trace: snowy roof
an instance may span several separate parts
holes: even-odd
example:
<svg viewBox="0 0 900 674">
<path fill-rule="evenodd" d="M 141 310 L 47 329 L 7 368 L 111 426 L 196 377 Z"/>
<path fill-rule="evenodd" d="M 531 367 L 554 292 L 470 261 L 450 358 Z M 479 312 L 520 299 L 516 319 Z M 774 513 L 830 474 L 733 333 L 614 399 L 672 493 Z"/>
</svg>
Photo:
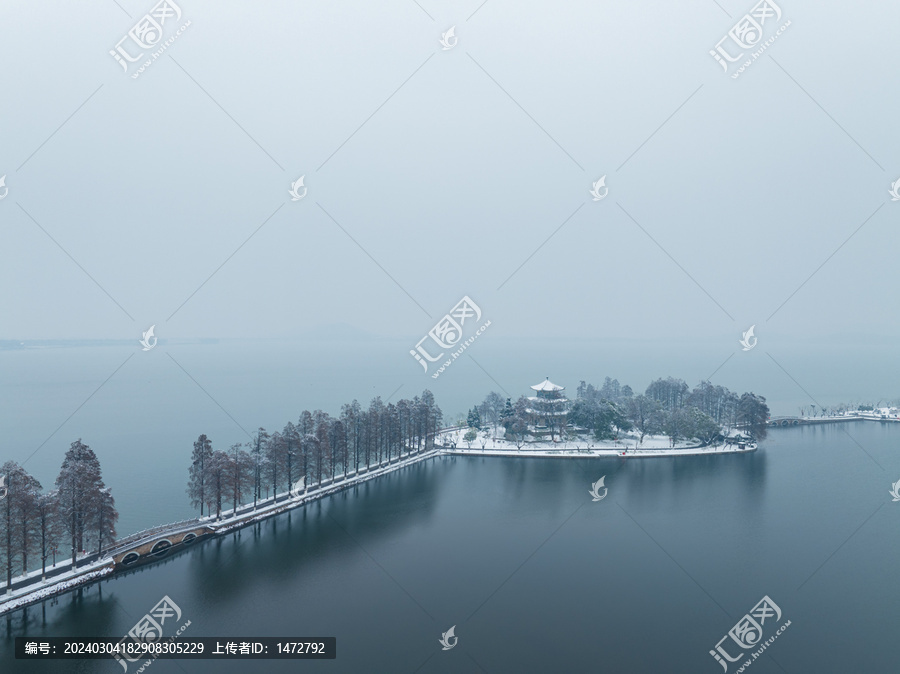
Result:
<svg viewBox="0 0 900 674">
<path fill-rule="evenodd" d="M 527 408 L 527 413 L 537 416 L 564 416 L 568 414 L 567 410 L 555 410 L 551 411 L 545 410 L 538 410 Z"/>
<path fill-rule="evenodd" d="M 526 400 L 539 403 L 543 406 L 549 405 L 558 406 L 564 406 L 568 405 L 570 401 L 565 397 L 552 398 L 535 396 L 528 396 Z"/>
<path fill-rule="evenodd" d="M 565 389 L 563 387 L 556 385 L 549 381 L 549 377 L 539 384 L 531 386 L 532 389 L 536 391 L 560 391 Z"/>
</svg>

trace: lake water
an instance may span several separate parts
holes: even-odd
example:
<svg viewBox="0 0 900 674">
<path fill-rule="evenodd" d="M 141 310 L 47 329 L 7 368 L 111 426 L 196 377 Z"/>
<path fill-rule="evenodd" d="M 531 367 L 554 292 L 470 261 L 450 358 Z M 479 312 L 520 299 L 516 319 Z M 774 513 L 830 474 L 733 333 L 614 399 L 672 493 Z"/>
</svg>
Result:
<svg viewBox="0 0 900 674">
<path fill-rule="evenodd" d="M 430 387 L 449 421 L 479 402 L 493 389 L 515 399 L 546 376 L 566 387 L 571 398 L 581 378 L 598 385 L 609 375 L 641 392 L 653 378 L 671 376 L 683 378 L 692 386 L 707 377 L 738 392 L 753 391 L 767 397 L 773 414 L 794 414 L 814 398 L 819 404 L 886 399 L 900 395 L 895 382 L 900 356 L 893 344 L 878 342 L 779 343 L 773 338 L 744 354 L 736 341 L 716 338 L 706 341 L 573 339 L 548 342 L 489 338 L 488 332 L 436 380 L 426 375 L 408 353 L 415 341 L 247 341 L 189 345 L 160 342 L 155 349 L 143 353 L 136 344 L 104 347 L 79 347 L 0 351 L 0 424 L 4 439 L 0 460 L 19 460 L 47 489 L 53 486 L 66 448 L 79 437 L 96 451 L 120 512 L 120 536 L 157 524 L 195 516 L 184 495 L 192 443 L 203 432 L 219 450 L 244 441 L 259 427 L 279 429 L 305 409 L 322 409 L 337 416 L 341 404 L 356 398 L 364 405 L 377 394 L 386 400 L 413 396 Z"/>
<path fill-rule="evenodd" d="M 787 619 L 791 624 L 746 671 L 833 674 L 895 671 L 898 660 L 900 509 L 887 492 L 900 475 L 900 425 L 854 422 L 844 425 L 778 429 L 751 455 L 642 459 L 543 460 L 438 457 L 356 487 L 227 538 L 203 543 L 165 562 L 9 615 L 6 620 L 1 671 L 26 671 L 10 655 L 13 636 L 122 636 L 165 594 L 177 603 L 191 625 L 183 636 L 336 636 L 338 655 L 335 661 L 156 661 L 152 672 L 517 672 L 722 672 L 709 652 L 765 594 L 781 608 L 782 619 L 763 623 L 765 640 Z M 29 667 L 28 672 L 120 672 L 122 668 L 109 661 L 58 661 Z M 603 474 L 609 496 L 593 503 L 587 490 Z M 442 652 L 438 639 L 453 624 L 459 640 L 454 649 Z M 733 656 L 740 650 L 723 643 Z"/>
</svg>

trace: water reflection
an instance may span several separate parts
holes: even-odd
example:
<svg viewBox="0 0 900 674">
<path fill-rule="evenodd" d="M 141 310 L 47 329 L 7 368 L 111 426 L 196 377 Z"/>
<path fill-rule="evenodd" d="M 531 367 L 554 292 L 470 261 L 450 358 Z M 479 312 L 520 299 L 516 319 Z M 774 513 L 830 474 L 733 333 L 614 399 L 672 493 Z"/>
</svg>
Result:
<svg viewBox="0 0 900 674">
<path fill-rule="evenodd" d="M 874 424 L 778 430 L 753 454 L 669 458 L 535 459 L 442 456 L 232 534 L 200 544 L 155 566 L 134 569 L 112 581 L 9 615 L 4 648 L 16 634 L 124 634 L 162 594 L 170 594 L 195 624 L 196 634 L 284 633 L 285 628 L 319 630 L 339 637 L 339 671 L 413 671 L 434 653 L 421 672 L 468 671 L 451 657 L 473 654 L 487 671 L 587 671 L 601 662 L 611 671 L 672 671 L 702 671 L 714 665 L 707 651 L 741 613 L 769 593 L 799 626 L 776 644 L 791 671 L 889 671 L 896 658 L 889 645 L 892 609 L 900 600 L 900 589 L 890 574 L 900 550 L 888 489 L 891 480 L 861 452 L 854 439 L 889 469 L 900 470 L 895 448 L 900 426 L 891 434 Z M 455 622 L 461 642 L 449 655 L 438 650 L 437 637 Z M 36 672 L 116 671 L 110 662 L 79 670 L 61 662 Z M 587 490 L 604 474 L 609 497 L 594 504 Z M 183 664 L 189 672 L 220 672 L 221 663 L 199 661 Z M 227 667 L 231 671 L 295 671 L 285 664 L 265 663 L 253 668 Z M 839 636 L 848 634 L 877 635 L 857 648 Z M 823 636 L 839 639 L 825 655 Z M 3 657 L 0 667 L 17 671 L 15 662 Z M 159 662 L 160 671 L 180 671 L 171 663 Z M 310 662 L 309 671 L 326 669 Z"/>
<path fill-rule="evenodd" d="M 360 484 L 301 508 L 244 528 L 229 535 L 204 542 L 190 552 L 189 568 L 192 581 L 200 592 L 211 600 L 232 602 L 251 590 L 253 586 L 277 582 L 335 563 L 346 554 L 349 536 L 365 549 L 411 527 L 426 524 L 441 493 L 442 471 L 431 460 L 412 465 L 373 481 Z"/>
</svg>

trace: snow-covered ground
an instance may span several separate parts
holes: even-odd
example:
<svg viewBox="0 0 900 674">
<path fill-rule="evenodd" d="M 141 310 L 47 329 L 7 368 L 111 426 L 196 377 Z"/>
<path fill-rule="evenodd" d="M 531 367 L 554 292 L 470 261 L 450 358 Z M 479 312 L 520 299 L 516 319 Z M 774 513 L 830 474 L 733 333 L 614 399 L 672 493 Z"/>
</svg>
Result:
<svg viewBox="0 0 900 674">
<path fill-rule="evenodd" d="M 900 409 L 893 407 L 884 407 L 871 410 L 848 410 L 834 414 L 818 414 L 814 416 L 793 416 L 789 415 L 772 417 L 771 421 L 773 425 L 777 425 L 777 422 L 784 419 L 796 419 L 808 423 L 820 423 L 834 421 L 870 420 L 885 421 L 900 421 Z"/>
<path fill-rule="evenodd" d="M 712 446 L 701 446 L 696 443 L 678 442 L 673 446 L 668 436 L 645 436 L 642 443 L 637 435 L 628 434 L 616 441 L 598 441 L 581 438 L 555 442 L 526 442 L 519 448 L 515 443 L 496 436 L 490 432 L 481 432 L 471 444 L 462 439 L 468 429 L 452 429 L 439 434 L 435 444 L 444 444 L 444 454 L 522 457 L 575 457 L 609 457 L 613 456 L 640 457 L 685 456 L 750 452 L 756 449 L 756 444 L 749 444 L 742 450 L 735 444 Z"/>
<path fill-rule="evenodd" d="M 668 436 L 646 435 L 641 443 L 639 437 L 629 434 L 616 441 L 600 441 L 580 438 L 554 442 L 527 442 L 522 445 L 522 451 L 543 450 L 605 450 L 622 452 L 626 449 L 631 450 L 685 449 L 699 446 L 697 442 L 677 442 L 673 448 Z M 436 445 L 450 445 L 455 444 L 457 449 L 488 449 L 517 451 L 516 443 L 503 439 L 491 432 L 479 432 L 477 438 L 471 442 L 471 448 L 464 438 L 467 428 L 441 432 L 435 440 Z"/>
<path fill-rule="evenodd" d="M 895 407 L 885 407 L 867 411 L 856 411 L 851 413 L 862 418 L 869 419 L 885 419 L 900 420 L 900 410 Z"/>
<path fill-rule="evenodd" d="M 641 458 L 741 453 L 756 451 L 756 444 L 751 444 L 740 450 L 737 445 L 724 445 L 700 447 L 665 448 L 611 449 L 533 449 L 524 445 L 521 450 L 513 449 L 487 449 L 483 450 L 479 447 L 445 448 L 442 453 L 458 455 L 501 456 L 524 458 L 532 457 L 545 458 L 579 458 L 602 457 Z"/>
<path fill-rule="evenodd" d="M 92 582 L 102 577 L 113 573 L 113 559 L 106 557 L 53 577 L 42 583 L 37 578 L 35 583 L 6 594 L 0 595 L 0 612 L 6 612 L 68 590 L 74 587 Z M 40 577 L 40 570 L 36 575 Z"/>
<path fill-rule="evenodd" d="M 42 568 L 38 568 L 25 574 L 21 574 L 12 578 L 12 583 L 15 584 L 25 579 L 38 579 L 43 573 Z M 48 563 L 46 567 L 46 572 L 49 573 L 53 571 L 57 568 L 71 564 L 71 557 L 59 560 L 52 564 Z M 5 581 L 0 582 L 0 601 L 5 594 L 7 585 Z M 89 552 L 79 552 L 75 557 L 79 560 L 94 553 Z M 47 581 L 48 583 L 55 582 L 56 579 L 66 575 L 61 573 L 59 576 L 55 576 Z"/>
</svg>

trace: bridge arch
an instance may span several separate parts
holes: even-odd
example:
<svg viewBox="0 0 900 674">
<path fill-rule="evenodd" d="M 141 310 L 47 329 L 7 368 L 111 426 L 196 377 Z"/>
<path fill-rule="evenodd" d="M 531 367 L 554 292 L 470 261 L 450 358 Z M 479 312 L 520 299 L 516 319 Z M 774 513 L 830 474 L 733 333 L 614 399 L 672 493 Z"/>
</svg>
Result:
<svg viewBox="0 0 900 674">
<path fill-rule="evenodd" d="M 141 555 L 136 551 L 132 550 L 125 555 L 122 559 L 121 564 L 125 566 L 128 566 L 135 563 L 140 559 Z"/>
<path fill-rule="evenodd" d="M 160 539 L 154 543 L 150 551 L 149 550 L 149 555 L 160 557 L 164 556 L 169 550 L 172 546 L 172 542 L 168 539 Z"/>
</svg>

